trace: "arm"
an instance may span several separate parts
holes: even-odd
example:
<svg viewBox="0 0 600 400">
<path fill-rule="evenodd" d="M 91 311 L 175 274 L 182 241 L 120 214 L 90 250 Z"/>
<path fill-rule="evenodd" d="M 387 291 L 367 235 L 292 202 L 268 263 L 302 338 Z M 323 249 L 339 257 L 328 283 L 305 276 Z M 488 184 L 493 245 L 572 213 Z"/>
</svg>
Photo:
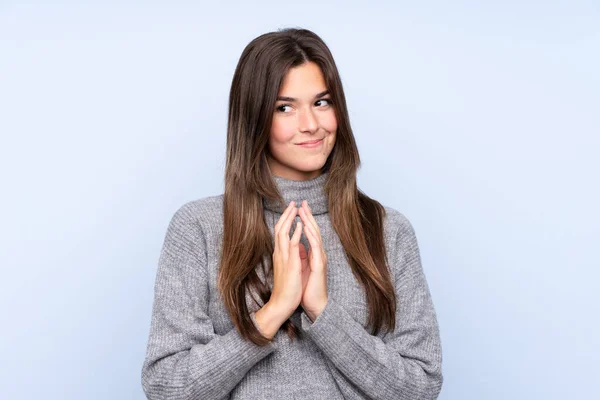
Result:
<svg viewBox="0 0 600 400">
<path fill-rule="evenodd" d="M 216 334 L 208 314 L 208 289 L 206 267 L 207 260 L 205 238 L 192 206 L 188 203 L 180 208 L 172 218 L 168 228 L 160 256 L 154 290 L 155 294 L 146 356 L 142 369 L 142 387 L 148 399 L 168 399 L 227 398 L 228 394 L 241 380 L 250 368 L 277 348 L 274 342 L 262 347 L 242 338 L 235 328 L 221 336 Z M 256 324 L 253 313 L 252 320 Z"/>
<path fill-rule="evenodd" d="M 396 328 L 382 339 L 367 332 L 360 323 L 354 320 L 338 302 L 330 297 L 324 309 L 313 323 L 303 311 L 301 328 L 327 356 L 329 365 L 336 380 L 348 398 L 360 398 L 364 396 L 375 399 L 395 399 L 416 400 L 437 399 L 443 382 L 441 344 L 437 319 L 429 289 L 422 269 L 419 250 L 414 230 L 408 219 L 401 215 L 401 225 L 396 235 L 396 245 L 393 258 L 390 262 L 396 271 L 395 286 L 397 299 Z"/>
</svg>

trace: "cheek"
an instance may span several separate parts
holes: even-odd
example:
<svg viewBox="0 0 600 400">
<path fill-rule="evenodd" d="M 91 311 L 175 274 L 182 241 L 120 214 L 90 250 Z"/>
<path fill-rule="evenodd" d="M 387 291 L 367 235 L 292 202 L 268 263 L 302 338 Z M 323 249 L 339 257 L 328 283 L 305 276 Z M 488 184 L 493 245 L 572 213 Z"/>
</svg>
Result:
<svg viewBox="0 0 600 400">
<path fill-rule="evenodd" d="M 289 146 L 295 136 L 295 131 L 293 126 L 286 120 L 282 118 L 280 119 L 274 118 L 272 122 L 269 140 L 269 148 L 271 153 L 278 159 L 284 159 L 289 153 Z"/>
<path fill-rule="evenodd" d="M 328 133 L 327 144 L 327 148 L 326 152 L 329 153 L 333 148 L 336 140 L 337 128 L 337 122 L 334 111 L 330 113 L 321 120 L 321 125 Z"/>
<path fill-rule="evenodd" d="M 334 111 L 324 116 L 321 121 L 321 126 L 327 131 L 334 134 L 337 129 L 337 122 Z"/>
<path fill-rule="evenodd" d="M 274 144 L 280 143 L 284 143 L 288 142 L 292 140 L 295 134 L 294 125 L 290 123 L 291 119 L 275 118 L 272 121 L 270 137 L 272 142 L 276 142 Z"/>
</svg>

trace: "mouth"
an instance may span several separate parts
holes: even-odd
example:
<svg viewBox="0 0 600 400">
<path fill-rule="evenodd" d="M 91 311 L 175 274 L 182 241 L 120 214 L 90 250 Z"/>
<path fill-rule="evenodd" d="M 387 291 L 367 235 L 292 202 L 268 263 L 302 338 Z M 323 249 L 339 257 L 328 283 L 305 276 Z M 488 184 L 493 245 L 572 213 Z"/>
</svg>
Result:
<svg viewBox="0 0 600 400">
<path fill-rule="evenodd" d="M 297 145 L 306 146 L 315 146 L 319 144 L 323 141 L 323 138 L 322 138 L 320 139 L 319 139 L 297 143 Z"/>
</svg>

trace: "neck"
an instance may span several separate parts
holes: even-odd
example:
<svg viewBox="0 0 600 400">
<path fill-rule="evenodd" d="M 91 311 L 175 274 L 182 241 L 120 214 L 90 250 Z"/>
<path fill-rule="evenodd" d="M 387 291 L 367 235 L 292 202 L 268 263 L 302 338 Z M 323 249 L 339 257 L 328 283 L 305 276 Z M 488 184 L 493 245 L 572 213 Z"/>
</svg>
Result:
<svg viewBox="0 0 600 400">
<path fill-rule="evenodd" d="M 329 172 L 325 172 L 315 178 L 307 180 L 293 180 L 275 175 L 271 175 L 278 189 L 284 200 L 284 204 L 280 204 L 275 200 L 264 198 L 263 202 L 265 209 L 281 214 L 287 207 L 291 200 L 295 202 L 297 207 L 301 206 L 302 200 L 307 200 L 309 206 L 313 215 L 323 214 L 328 212 L 328 199 L 324 190 L 325 184 L 329 176 Z"/>
</svg>

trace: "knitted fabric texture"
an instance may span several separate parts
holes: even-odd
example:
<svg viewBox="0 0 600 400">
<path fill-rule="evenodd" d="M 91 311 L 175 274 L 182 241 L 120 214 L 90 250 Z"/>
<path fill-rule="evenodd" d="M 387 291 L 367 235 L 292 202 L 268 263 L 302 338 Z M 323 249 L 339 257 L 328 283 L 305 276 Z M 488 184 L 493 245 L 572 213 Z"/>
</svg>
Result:
<svg viewBox="0 0 600 400">
<path fill-rule="evenodd" d="M 265 222 L 272 233 L 283 210 L 293 199 L 298 206 L 306 199 L 319 226 L 328 262 L 328 303 L 313 323 L 300 307 L 290 318 L 303 334 L 292 341 L 281 328 L 269 344 L 260 346 L 242 338 L 234 327 L 216 286 L 223 232 L 223 195 L 207 197 L 184 204 L 174 213 L 168 227 L 158 263 L 149 337 L 141 374 L 143 390 L 148 399 L 384 399 L 437 399 L 443 383 L 440 333 L 433 302 L 423 269 L 414 228 L 401 212 L 387 206 L 384 227 L 385 246 L 397 298 L 396 329 L 390 333 L 384 329 L 376 336 L 367 328 L 368 306 L 364 290 L 353 274 L 339 237 L 332 228 L 324 186 L 329 172 L 311 180 L 299 181 L 273 176 L 285 202 L 283 206 L 272 201 L 264 201 Z M 261 307 L 247 297 L 250 316 L 256 325 L 254 314 Z M 308 250 L 310 244 L 303 232 L 301 241 Z M 297 216 L 290 231 L 290 235 L 301 217 Z"/>
</svg>

